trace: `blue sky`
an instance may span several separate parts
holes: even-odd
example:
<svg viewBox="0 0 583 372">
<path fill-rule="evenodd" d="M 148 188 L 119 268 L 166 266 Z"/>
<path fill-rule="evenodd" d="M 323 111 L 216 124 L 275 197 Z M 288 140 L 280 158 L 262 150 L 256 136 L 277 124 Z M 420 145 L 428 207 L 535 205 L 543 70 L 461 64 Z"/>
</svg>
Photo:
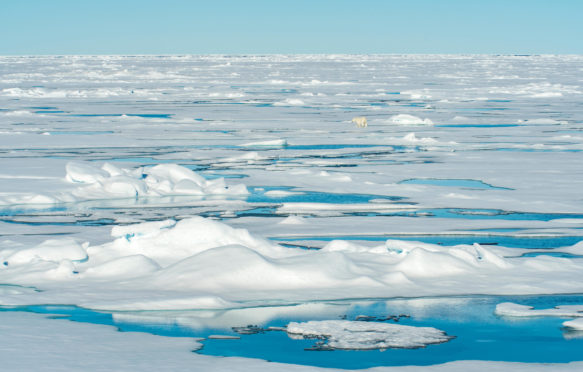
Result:
<svg viewBox="0 0 583 372">
<path fill-rule="evenodd" d="M 0 55 L 75 54 L 124 54 L 289 53 L 457 53 L 524 54 L 540 53 L 583 54 L 583 0 L 361 0 L 357 1 L 337 0 L 204 0 L 0 0 Z"/>
</svg>

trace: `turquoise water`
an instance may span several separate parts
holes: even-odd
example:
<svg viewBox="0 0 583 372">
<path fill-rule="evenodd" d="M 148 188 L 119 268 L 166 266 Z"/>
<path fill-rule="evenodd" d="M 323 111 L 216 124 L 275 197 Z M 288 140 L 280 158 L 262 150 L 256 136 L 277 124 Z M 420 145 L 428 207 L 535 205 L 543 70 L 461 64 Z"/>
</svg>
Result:
<svg viewBox="0 0 583 372">
<path fill-rule="evenodd" d="M 198 353 L 219 356 L 237 356 L 257 358 L 278 362 L 352 369 L 379 366 L 426 365 L 458 360 L 494 360 L 499 361 L 564 363 L 583 359 L 581 352 L 583 341 L 579 334 L 565 331 L 561 324 L 570 318 L 546 317 L 520 318 L 497 317 L 494 313 L 495 306 L 499 303 L 508 301 L 543 308 L 572 304 L 583 304 L 583 295 L 551 295 L 547 296 L 468 296 L 402 299 L 347 300 L 290 305 L 286 306 L 213 311 L 181 311 L 122 313 L 97 312 L 72 306 L 31 306 L 1 310 L 6 311 L 26 311 L 67 318 L 74 321 L 117 326 L 120 332 L 142 332 L 173 337 L 207 337 L 211 335 L 237 336 L 241 339 L 206 339 Z M 448 342 L 419 349 L 398 349 L 362 351 L 308 351 L 317 340 L 296 340 L 289 338 L 285 332 L 263 330 L 268 327 L 282 327 L 293 321 L 340 319 L 354 320 L 363 314 L 373 321 L 385 319 L 389 316 L 408 315 L 399 319 L 399 324 L 418 326 L 431 326 L 442 330 L 454 338 Z M 259 331 L 255 334 L 239 334 L 231 327 L 245 327 L 252 321 Z M 311 307 L 314 312 L 305 311 Z M 258 314 L 254 320 L 253 312 Z"/>
<path fill-rule="evenodd" d="M 466 297 L 411 300 L 395 300 L 353 303 L 344 315 L 339 311 L 330 313 L 328 318 L 346 317 L 352 319 L 359 315 L 383 317 L 389 315 L 406 314 L 412 317 L 400 319 L 400 324 L 419 326 L 430 326 L 443 330 L 455 338 L 447 343 L 429 346 L 423 349 L 391 349 L 384 351 L 336 351 L 328 352 L 305 351 L 305 343 L 288 339 L 284 333 L 272 332 L 241 337 L 240 341 L 207 340 L 200 353 L 211 355 L 240 356 L 268 359 L 274 361 L 318 366 L 354 369 L 378 366 L 423 365 L 442 363 L 455 360 L 489 360 L 527 362 L 566 362 L 583 359 L 580 351 L 583 346 L 583 339 L 572 339 L 560 328 L 564 318 L 533 318 L 519 319 L 497 317 L 493 313 L 496 304 L 507 301 L 517 302 L 544 308 L 564 304 L 583 303 L 583 296 L 545 296 L 541 297 Z M 286 324 L 289 319 L 273 319 L 268 325 L 278 326 Z M 310 340 L 309 345 L 313 345 L 315 340 Z"/>
<path fill-rule="evenodd" d="M 510 248 L 553 249 L 560 247 L 571 246 L 583 240 L 583 236 L 531 236 L 481 235 L 468 234 L 466 235 L 362 235 L 338 235 L 322 237 L 323 236 L 305 236 L 289 238 L 270 238 L 281 243 L 290 243 L 304 241 L 322 241 L 326 242 L 334 240 L 365 241 L 377 241 L 381 243 L 389 239 L 412 241 L 449 246 L 464 244 L 471 245 L 475 243 L 486 245 L 498 245 Z"/>
<path fill-rule="evenodd" d="M 429 178 L 427 179 L 409 179 L 399 182 L 399 184 L 412 184 L 429 185 L 438 186 L 459 187 L 475 189 L 488 189 L 509 190 L 513 190 L 509 188 L 495 186 L 491 185 L 479 180 L 465 179 L 437 179 Z"/>
<path fill-rule="evenodd" d="M 291 187 L 248 187 L 253 192 L 247 199 L 248 202 L 263 202 L 280 203 L 291 202 L 314 203 L 348 204 L 361 203 L 367 203 L 372 200 L 377 199 L 382 199 L 394 201 L 403 200 L 403 197 L 393 196 L 386 196 L 370 194 L 353 194 L 333 193 L 309 191 L 298 191 Z M 296 193 L 292 195 L 272 197 L 264 194 L 269 191 L 288 191 Z"/>
</svg>

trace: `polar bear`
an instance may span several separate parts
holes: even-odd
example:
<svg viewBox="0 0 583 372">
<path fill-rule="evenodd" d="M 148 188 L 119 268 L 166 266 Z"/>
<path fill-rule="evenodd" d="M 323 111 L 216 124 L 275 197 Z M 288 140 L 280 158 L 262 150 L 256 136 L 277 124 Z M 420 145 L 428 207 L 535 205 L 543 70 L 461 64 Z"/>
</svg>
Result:
<svg viewBox="0 0 583 372">
<path fill-rule="evenodd" d="M 366 117 L 362 116 L 358 117 L 354 117 L 352 120 L 352 123 L 355 123 L 358 128 L 363 128 L 367 127 L 367 121 Z"/>
</svg>

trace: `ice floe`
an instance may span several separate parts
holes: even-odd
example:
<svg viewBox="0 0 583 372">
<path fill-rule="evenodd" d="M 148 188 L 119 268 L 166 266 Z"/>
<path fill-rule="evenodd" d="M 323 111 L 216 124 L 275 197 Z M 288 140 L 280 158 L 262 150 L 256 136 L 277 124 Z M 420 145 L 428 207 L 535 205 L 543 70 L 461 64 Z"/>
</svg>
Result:
<svg viewBox="0 0 583 372">
<path fill-rule="evenodd" d="M 548 309 L 535 309 L 530 306 L 513 303 L 501 303 L 496 306 L 495 313 L 502 316 L 525 317 L 537 317 L 541 316 L 564 317 L 583 317 L 583 305 L 563 305 Z"/>
<path fill-rule="evenodd" d="M 269 140 L 254 142 L 246 143 L 239 146 L 246 147 L 251 147 L 272 148 L 276 148 L 283 147 L 287 145 L 287 141 L 284 139 L 272 139 L 274 140 Z"/>
<path fill-rule="evenodd" d="M 303 100 L 296 98 L 291 98 L 283 101 L 279 101 L 274 103 L 273 105 L 276 106 L 301 106 L 305 105 L 305 102 Z"/>
<path fill-rule="evenodd" d="M 8 370 L 29 371 L 34 372 L 39 371 L 39 361 L 42 361 L 42 369 L 65 370 L 79 370 L 88 369 L 98 371 L 114 370 L 149 371 L 170 370 L 232 371 L 236 370 L 271 371 L 275 368 L 279 371 L 311 372 L 316 371 L 341 371 L 336 369 L 278 363 L 257 359 L 234 357 L 212 357 L 191 352 L 202 347 L 201 339 L 186 337 L 165 337 L 133 332 L 116 332 L 115 327 L 75 322 L 62 319 L 48 319 L 42 315 L 25 312 L 2 312 L 0 329 L 3 335 L 11 340 L 10 347 L 0 348 L 0 356 L 3 360 L 3 367 Z M 481 361 L 457 361 L 449 363 L 418 367 L 405 366 L 389 367 L 378 367 L 374 370 L 390 372 L 409 372 L 413 369 L 434 372 L 461 372 L 465 371 L 488 372 L 494 369 L 513 372 L 556 372 L 579 371 L 583 366 L 582 362 L 562 363 L 524 363 Z M 71 358 L 71 355 L 83 355 L 83 358 Z"/>
<path fill-rule="evenodd" d="M 563 326 L 567 327 L 567 328 L 579 331 L 583 331 L 583 318 L 579 318 L 573 320 L 567 321 L 563 323 Z"/>
<path fill-rule="evenodd" d="M 250 234 L 247 230 L 234 228 L 220 222 L 200 217 L 172 220 L 113 227 L 113 241 L 99 245 L 77 242 L 70 239 L 55 239 L 33 246 L 3 243 L 0 252 L 0 280 L 5 283 L 34 286 L 44 291 L 7 296 L 3 300 L 5 304 L 26 303 L 73 303 L 95 308 L 120 309 L 160 309 L 234 306 L 233 301 L 250 300 L 269 303 L 274 294 L 290 299 L 305 300 L 354 297 L 356 293 L 363 297 L 451 294 L 490 293 L 494 294 L 545 293 L 551 291 L 580 292 L 583 285 L 576 280 L 583 266 L 578 260 L 547 256 L 507 258 L 514 250 L 497 246 L 468 245 L 446 246 L 408 241 L 388 240 L 382 245 L 370 246 L 339 240 L 331 242 L 320 250 L 306 250 L 298 248 L 285 248 L 273 242 Z M 284 226 L 294 226 L 299 220 L 295 218 Z M 554 280 L 539 280 L 551 274 Z M 100 300 L 100 293 L 108 293 Z M 203 299 L 214 298 L 210 303 Z"/>
<path fill-rule="evenodd" d="M 8 285 L 0 286 L 0 302 L 5 305 L 42 304 L 77 304 L 98 309 L 138 310 L 219 309 L 317 299 L 364 297 L 457 295 L 475 293 L 508 294 L 581 293 L 581 244 L 574 244 L 581 235 L 581 111 L 580 56 L 300 55 L 213 56 L 80 56 L 0 57 L 0 151 L 1 184 L 0 281 Z M 486 362 L 455 362 L 426 370 L 578 370 L 581 365 L 532 365 Z M 273 369 L 274 364 L 238 359 L 200 358 L 183 368 L 232 370 L 233 362 L 250 370 Z M 498 188 L 467 187 L 461 184 L 407 184 L 402 180 L 476 180 Z M 20 369 L 40 349 L 28 350 L 29 336 L 18 364 L 9 350 L 3 367 Z M 364 131 L 347 123 L 352 116 L 367 116 L 370 125 Z M 31 324 L 11 334 L 38 334 L 43 327 Z M 398 236 L 442 243 L 401 242 Z M 94 356 L 77 343 L 76 355 Z M 574 314 L 576 309 L 562 308 L 548 313 Z M 248 195 L 239 178 L 258 191 Z M 262 236 L 284 240 L 282 247 Z M 68 182 L 60 176 L 67 167 Z M 486 244 L 472 245 L 474 238 Z"/>
<path fill-rule="evenodd" d="M 398 125 L 426 125 L 431 126 L 434 122 L 427 118 L 423 119 L 413 115 L 407 114 L 399 114 L 390 117 L 387 121 L 387 123 Z"/>
<path fill-rule="evenodd" d="M 0 204 L 47 204 L 64 203 L 87 200 L 119 198 L 133 198 L 190 195 L 198 196 L 217 195 L 245 195 L 249 193 L 244 184 L 227 185 L 224 178 L 208 180 L 188 168 L 175 164 L 162 164 L 146 168 L 120 168 L 110 163 L 106 163 L 99 167 L 89 163 L 75 162 L 69 162 L 66 166 L 66 174 L 65 179 L 76 186 L 70 191 L 55 193 L 51 195 L 35 194 L 18 195 L 0 198 Z"/>
<path fill-rule="evenodd" d="M 417 327 L 386 323 L 340 320 L 325 320 L 323 321 L 311 321 L 302 323 L 292 322 L 287 325 L 287 332 L 291 337 L 300 336 L 307 338 L 324 338 L 326 343 L 316 346 L 320 349 L 327 350 L 341 349 L 346 350 L 363 350 L 397 348 L 418 348 L 433 344 L 446 342 L 452 338 L 442 331 L 431 327 Z"/>
</svg>

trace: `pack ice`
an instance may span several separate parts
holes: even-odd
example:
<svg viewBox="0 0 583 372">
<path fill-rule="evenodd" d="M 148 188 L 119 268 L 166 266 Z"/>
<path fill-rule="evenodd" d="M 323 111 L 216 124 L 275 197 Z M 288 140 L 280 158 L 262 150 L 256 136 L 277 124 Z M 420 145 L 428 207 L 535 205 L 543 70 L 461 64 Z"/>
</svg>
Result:
<svg viewBox="0 0 583 372">
<path fill-rule="evenodd" d="M 507 257 L 513 249 L 475 245 L 444 246 L 424 243 L 388 240 L 382 245 L 371 247 L 340 240 L 333 241 L 317 251 L 283 247 L 240 228 L 233 228 L 222 222 L 200 217 L 179 220 L 168 220 L 113 227 L 112 232 L 113 241 L 95 246 L 72 239 L 53 239 L 31 247 L 5 241 L 0 252 L 0 280 L 4 283 L 33 287 L 41 291 L 18 291 L 2 297 L 2 305 L 40 303 L 68 303 L 99 309 L 175 309 L 212 308 L 243 306 L 246 300 L 269 305 L 273 299 L 298 300 L 380 297 L 483 293 L 498 294 L 569 292 L 581 292 L 583 286 L 577 279 L 583 266 L 579 261 L 547 256 L 529 257 Z M 580 250 L 583 245 L 579 244 L 571 249 Z"/>
</svg>

